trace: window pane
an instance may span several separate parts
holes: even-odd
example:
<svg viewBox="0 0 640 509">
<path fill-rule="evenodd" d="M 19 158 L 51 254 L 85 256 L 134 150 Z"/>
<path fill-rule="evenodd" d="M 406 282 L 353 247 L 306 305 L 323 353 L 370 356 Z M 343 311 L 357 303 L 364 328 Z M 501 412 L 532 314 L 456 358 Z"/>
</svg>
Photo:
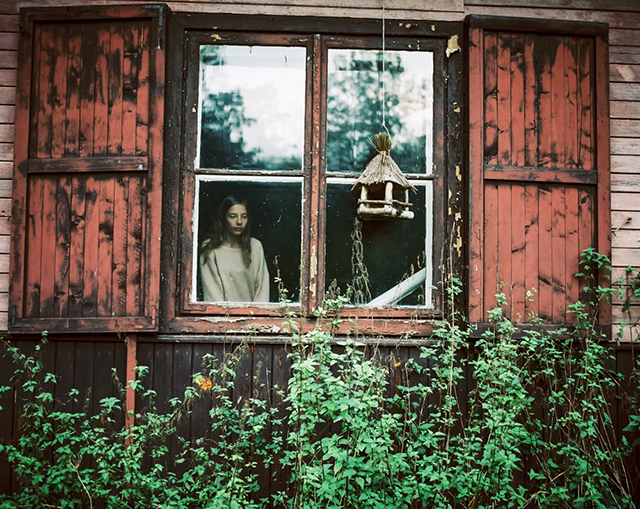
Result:
<svg viewBox="0 0 640 509">
<path fill-rule="evenodd" d="M 408 51 L 386 51 L 383 65 L 382 52 L 375 50 L 357 50 L 329 49 L 328 54 L 327 130 L 327 171 L 362 172 L 368 163 L 376 154 L 368 140 L 373 139 L 373 135 L 384 131 L 382 105 L 385 104 L 385 124 L 394 140 L 394 145 L 391 155 L 404 173 L 431 173 L 433 89 L 433 56 L 431 52 Z"/>
<path fill-rule="evenodd" d="M 275 279 L 279 271 L 283 286 L 288 292 L 287 297 L 295 303 L 299 300 L 301 243 L 302 193 L 302 180 L 285 180 L 257 182 L 230 178 L 224 180 L 220 178 L 202 176 L 197 178 L 196 230 L 194 237 L 198 239 L 199 252 L 194 254 L 194 276 L 193 286 L 196 290 L 193 297 L 197 301 L 237 301 L 238 299 L 229 296 L 231 289 L 224 289 L 226 297 L 217 299 L 205 299 L 203 271 L 207 271 L 214 281 L 211 285 L 218 285 L 207 294 L 219 295 L 219 281 L 223 281 L 231 269 L 222 265 L 229 256 L 235 256 L 229 250 L 217 256 L 203 259 L 205 240 L 214 235 L 216 219 L 220 205 L 227 196 L 232 195 L 238 198 L 244 198 L 248 206 L 250 236 L 260 241 L 263 249 L 269 275 L 268 301 L 279 302 L 279 288 Z M 236 294 L 245 295 L 243 287 Z M 203 265 L 210 262 L 210 266 L 203 269 Z M 251 301 L 251 298 L 245 298 L 240 301 Z M 260 282 L 252 280 L 256 285 Z"/>
<path fill-rule="evenodd" d="M 235 169 L 301 170 L 304 138 L 305 72 L 306 49 L 299 47 L 231 46 L 210 46 L 200 47 L 200 123 L 198 149 L 199 168 Z"/>
<path fill-rule="evenodd" d="M 343 295 L 349 286 L 362 293 L 351 298 L 351 303 L 378 306 L 394 304 L 430 306 L 431 262 L 430 220 L 431 214 L 431 182 L 416 184 L 417 192 L 409 194 L 415 218 L 408 220 L 391 219 L 361 222 L 361 240 L 358 240 L 358 232 L 354 227 L 359 191 L 351 191 L 352 183 L 334 183 L 340 179 L 333 179 L 327 186 L 326 274 L 325 289 L 337 285 Z"/>
</svg>

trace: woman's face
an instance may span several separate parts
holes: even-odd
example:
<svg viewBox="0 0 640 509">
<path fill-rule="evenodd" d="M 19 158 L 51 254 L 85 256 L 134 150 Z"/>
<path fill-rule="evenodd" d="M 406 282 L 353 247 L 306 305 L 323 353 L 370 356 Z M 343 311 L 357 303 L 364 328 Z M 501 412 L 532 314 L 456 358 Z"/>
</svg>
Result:
<svg viewBox="0 0 640 509">
<path fill-rule="evenodd" d="M 245 206 L 241 204 L 236 204 L 229 208 L 226 214 L 226 224 L 228 232 L 232 235 L 239 236 L 243 233 L 248 223 L 248 214 Z"/>
</svg>

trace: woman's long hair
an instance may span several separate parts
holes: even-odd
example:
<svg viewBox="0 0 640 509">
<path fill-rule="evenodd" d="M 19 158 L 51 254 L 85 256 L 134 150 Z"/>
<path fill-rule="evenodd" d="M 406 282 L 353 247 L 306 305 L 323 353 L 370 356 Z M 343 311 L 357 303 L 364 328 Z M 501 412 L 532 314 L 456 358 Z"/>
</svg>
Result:
<svg viewBox="0 0 640 509">
<path fill-rule="evenodd" d="M 251 236 L 250 232 L 251 216 L 247 202 L 242 196 L 236 195 L 229 195 L 223 199 L 219 206 L 213 227 L 213 232 L 206 236 L 201 245 L 202 253 L 207 255 L 214 249 L 222 245 L 228 232 L 226 219 L 226 215 L 229 209 L 235 205 L 243 205 L 247 211 L 247 224 L 240 238 L 240 242 L 242 250 L 243 260 L 246 267 L 249 267 L 251 263 Z"/>
</svg>

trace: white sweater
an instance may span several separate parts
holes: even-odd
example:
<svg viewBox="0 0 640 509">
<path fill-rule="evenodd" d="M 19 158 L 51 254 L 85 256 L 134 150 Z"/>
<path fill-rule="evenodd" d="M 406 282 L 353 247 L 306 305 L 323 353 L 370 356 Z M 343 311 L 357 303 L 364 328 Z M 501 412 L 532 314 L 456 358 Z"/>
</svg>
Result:
<svg viewBox="0 0 640 509">
<path fill-rule="evenodd" d="M 262 245 L 257 239 L 251 237 L 251 263 L 249 267 L 245 267 L 241 248 L 233 248 L 222 245 L 214 249 L 207 254 L 200 256 L 200 274 L 205 302 L 269 302 L 269 275 Z"/>
</svg>

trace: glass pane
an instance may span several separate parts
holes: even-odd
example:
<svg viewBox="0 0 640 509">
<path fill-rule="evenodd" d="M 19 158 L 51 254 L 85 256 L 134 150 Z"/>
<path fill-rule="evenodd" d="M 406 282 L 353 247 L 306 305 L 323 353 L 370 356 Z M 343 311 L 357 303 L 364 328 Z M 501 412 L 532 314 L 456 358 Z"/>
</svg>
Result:
<svg viewBox="0 0 640 509">
<path fill-rule="evenodd" d="M 194 253 L 195 278 L 193 284 L 196 289 L 194 299 L 198 301 L 264 301 L 265 292 L 256 290 L 260 285 L 260 268 L 254 264 L 263 260 L 254 260 L 254 251 L 259 252 L 259 247 L 252 243 L 251 269 L 256 271 L 247 276 L 240 261 L 241 251 L 215 248 L 213 255 L 206 248 L 211 241 L 219 245 L 220 230 L 226 235 L 225 216 L 218 211 L 225 198 L 231 195 L 240 201 L 245 200 L 248 215 L 250 236 L 259 241 L 264 252 L 268 274 L 268 302 L 279 302 L 279 288 L 275 278 L 279 272 L 283 288 L 287 290 L 287 298 L 294 302 L 299 300 L 301 243 L 302 181 L 277 181 L 259 182 L 236 180 L 223 180 L 212 177 L 199 177 L 197 190 L 198 202 L 195 208 L 197 230 L 194 237 L 198 239 L 198 253 Z M 251 288 L 244 287 L 238 288 L 239 280 L 245 282 L 249 279 Z M 235 276 L 231 273 L 234 263 L 242 273 Z M 207 289 L 203 288 L 203 283 L 211 286 Z M 206 295 L 219 297 L 205 299 Z"/>
<path fill-rule="evenodd" d="M 431 173 L 433 101 L 433 56 L 431 52 L 406 51 L 385 51 L 383 72 L 383 52 L 375 50 L 357 50 L 329 49 L 328 56 L 327 130 L 327 171 L 356 172 L 361 173 L 375 154 L 375 150 L 369 142 L 376 133 L 383 132 L 383 103 L 385 108 L 385 124 L 394 140 L 391 156 L 404 173 Z"/>
<path fill-rule="evenodd" d="M 351 287 L 351 303 L 376 306 L 389 305 L 425 305 L 425 280 L 430 285 L 430 255 L 426 249 L 432 244 L 426 239 L 430 212 L 430 183 L 416 185 L 417 192 L 409 194 L 415 218 L 408 220 L 393 219 L 359 222 L 360 228 L 355 227 L 358 191 L 351 191 L 351 185 L 328 183 L 327 188 L 326 265 L 325 288 L 330 292 L 337 287 L 343 295 Z M 428 291 L 426 299 L 430 300 Z"/>
<path fill-rule="evenodd" d="M 305 72 L 306 49 L 298 47 L 228 46 L 210 46 L 200 47 L 200 97 L 199 168 L 236 169 L 301 170 L 304 138 Z"/>
</svg>

